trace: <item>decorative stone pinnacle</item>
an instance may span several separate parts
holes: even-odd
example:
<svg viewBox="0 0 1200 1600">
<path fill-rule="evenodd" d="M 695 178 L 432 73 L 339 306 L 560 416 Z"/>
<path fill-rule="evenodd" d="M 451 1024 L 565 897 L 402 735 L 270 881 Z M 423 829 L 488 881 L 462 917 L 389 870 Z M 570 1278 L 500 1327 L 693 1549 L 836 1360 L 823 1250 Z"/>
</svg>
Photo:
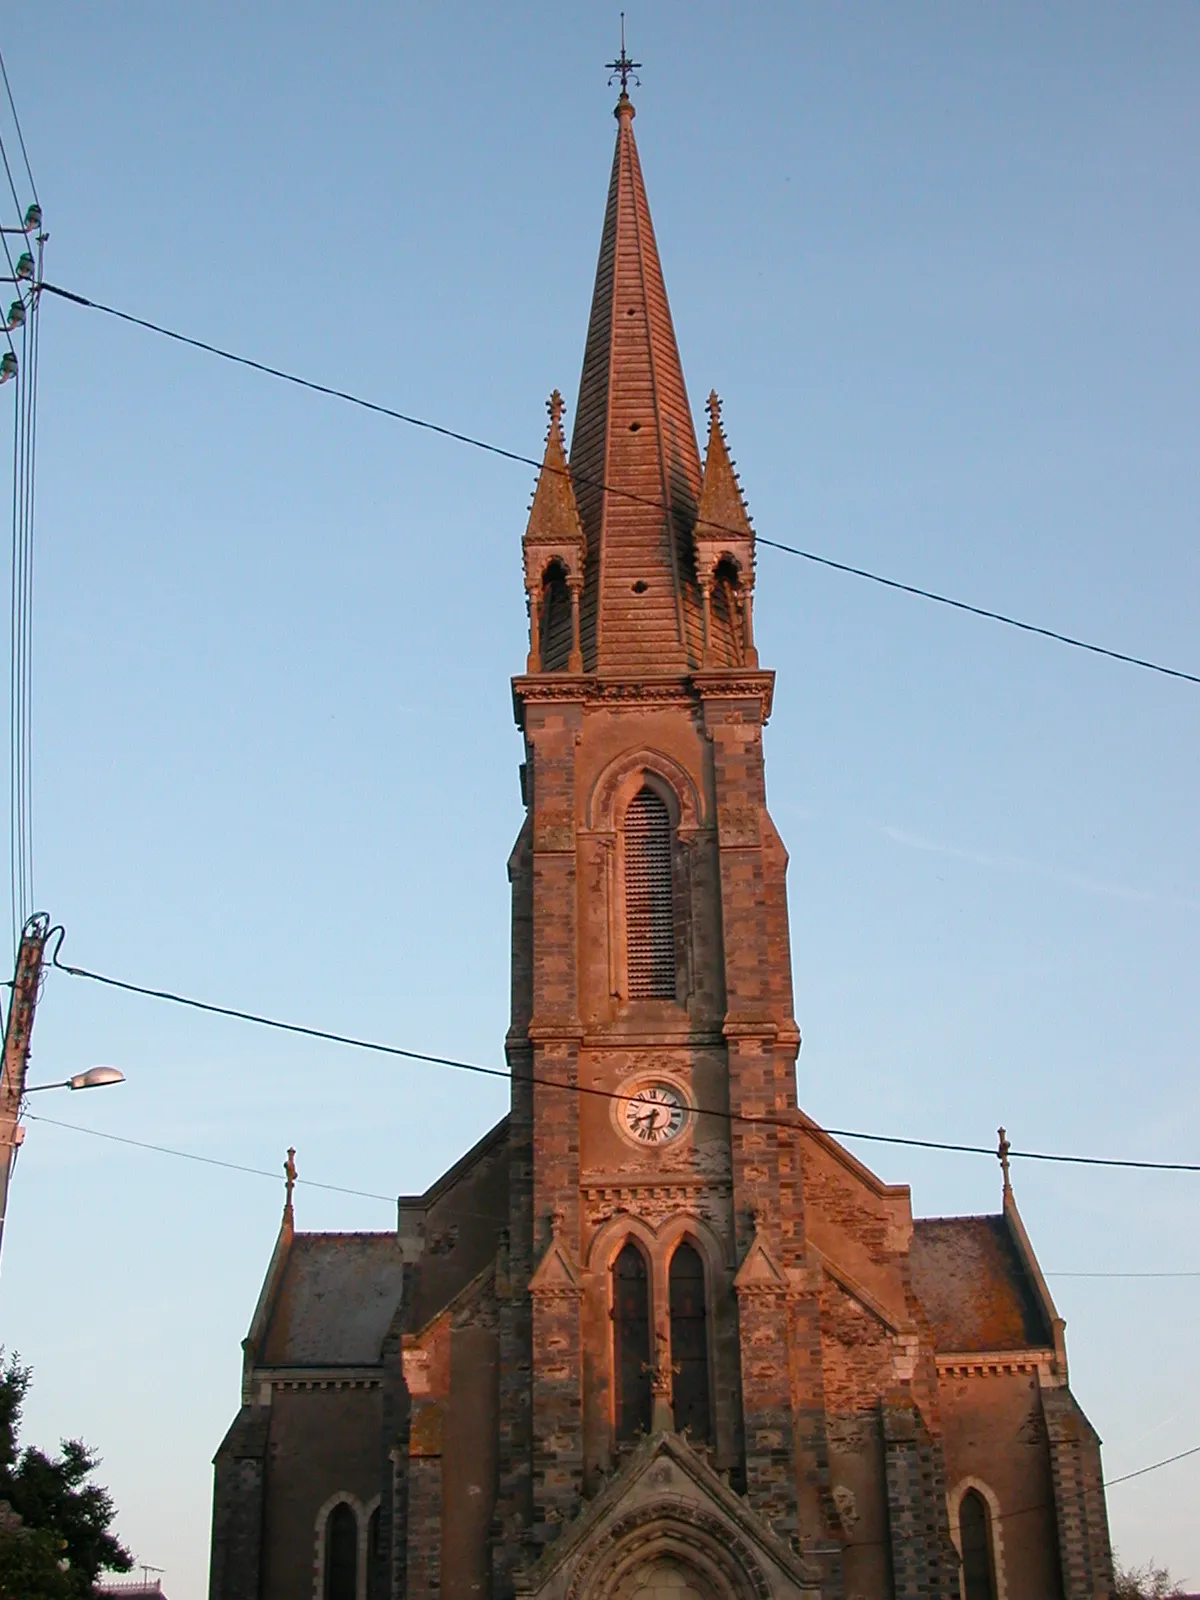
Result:
<svg viewBox="0 0 1200 1600">
<path fill-rule="evenodd" d="M 552 432 L 560 427 L 564 409 L 564 402 L 561 394 L 556 388 L 552 392 L 547 403 L 547 408 L 550 418 Z"/>
<path fill-rule="evenodd" d="M 715 425 L 719 427 L 720 423 L 721 402 L 717 392 L 714 388 L 710 393 L 705 407 Z"/>
<path fill-rule="evenodd" d="M 1009 1154 L 1011 1147 L 1006 1135 L 1006 1130 L 1002 1125 L 998 1130 L 998 1146 L 997 1155 L 1002 1169 L 1003 1179 L 1003 1193 L 1005 1198 L 1011 1197 L 1013 1192 L 1011 1184 Z"/>
<path fill-rule="evenodd" d="M 283 1167 L 285 1174 L 285 1198 L 284 1219 L 289 1223 L 293 1221 L 293 1201 L 294 1189 L 298 1174 L 294 1159 L 296 1151 L 294 1147 L 289 1147 Z"/>
</svg>

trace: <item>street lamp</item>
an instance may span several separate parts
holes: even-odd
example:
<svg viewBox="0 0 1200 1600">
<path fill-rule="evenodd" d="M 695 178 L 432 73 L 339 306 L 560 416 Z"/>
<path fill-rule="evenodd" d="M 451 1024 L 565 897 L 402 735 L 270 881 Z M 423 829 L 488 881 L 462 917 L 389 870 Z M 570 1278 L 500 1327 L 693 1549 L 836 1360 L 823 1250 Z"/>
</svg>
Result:
<svg viewBox="0 0 1200 1600">
<path fill-rule="evenodd" d="M 97 1065 L 84 1072 L 64 1081 L 25 1087 L 24 1095 L 49 1089 L 62 1088 L 77 1090 L 112 1085 L 125 1082 L 124 1074 L 118 1069 L 109 1065 Z"/>
<path fill-rule="evenodd" d="M 66 1080 L 39 1085 L 22 1087 L 8 1149 L 0 1152 L 0 1246 L 2 1246 L 8 1196 L 17 1154 L 24 1139 L 24 1128 L 18 1120 L 26 1095 L 44 1090 L 66 1088 L 72 1091 L 119 1084 L 125 1081 L 124 1074 L 112 1065 L 96 1065 Z"/>
</svg>

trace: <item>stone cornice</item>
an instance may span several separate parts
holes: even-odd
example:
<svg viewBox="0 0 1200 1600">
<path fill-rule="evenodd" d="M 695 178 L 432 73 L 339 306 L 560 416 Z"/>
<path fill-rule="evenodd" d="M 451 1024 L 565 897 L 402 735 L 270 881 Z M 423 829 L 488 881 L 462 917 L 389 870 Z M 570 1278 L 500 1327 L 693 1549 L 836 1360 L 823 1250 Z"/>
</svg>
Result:
<svg viewBox="0 0 1200 1600">
<path fill-rule="evenodd" d="M 940 1376 L 951 1377 L 994 1376 L 1040 1372 L 1047 1376 L 1054 1375 L 1056 1368 L 1056 1351 L 1052 1348 L 1031 1347 L 1027 1349 L 989 1352 L 935 1352 L 935 1365 Z"/>
<path fill-rule="evenodd" d="M 755 700 L 759 703 L 761 722 L 766 723 L 772 708 L 775 673 L 768 671 L 753 671 L 741 668 L 722 670 L 706 669 L 682 678 L 678 675 L 619 677 L 559 672 L 515 675 L 512 681 L 514 719 L 523 729 L 527 704 L 582 704 L 631 709 L 670 704 L 694 706 L 698 703 Z"/>
<path fill-rule="evenodd" d="M 739 668 L 722 670 L 707 669 L 693 674 L 691 681 L 703 701 L 742 700 L 759 700 L 761 720 L 765 725 L 772 710 L 775 675 L 773 671 L 749 671 Z"/>
</svg>

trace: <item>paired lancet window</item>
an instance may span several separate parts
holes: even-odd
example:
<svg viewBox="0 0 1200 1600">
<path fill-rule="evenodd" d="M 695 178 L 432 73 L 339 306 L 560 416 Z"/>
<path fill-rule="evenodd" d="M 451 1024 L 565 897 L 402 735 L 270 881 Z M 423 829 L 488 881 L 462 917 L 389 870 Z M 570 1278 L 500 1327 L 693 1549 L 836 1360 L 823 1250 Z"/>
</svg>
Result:
<svg viewBox="0 0 1200 1600">
<path fill-rule="evenodd" d="M 628 989 L 629 999 L 676 998 L 676 960 L 671 816 L 664 801 L 652 788 L 646 786 L 629 802 L 624 819 L 624 862 Z"/>
<path fill-rule="evenodd" d="M 701 1257 L 694 1247 L 684 1241 L 677 1247 L 670 1261 L 669 1288 L 674 1421 L 677 1432 L 687 1429 L 693 1440 L 708 1441 L 710 1437 L 708 1351 L 704 1269 Z"/>
<path fill-rule="evenodd" d="M 678 1432 L 687 1429 L 694 1442 L 709 1442 L 711 1435 L 709 1364 L 704 1265 L 698 1251 L 686 1241 L 681 1241 L 671 1257 L 668 1274 L 671 1382 L 674 1425 Z M 650 1284 L 646 1259 L 632 1240 L 624 1245 L 612 1267 L 616 1438 L 622 1443 L 649 1432 L 652 1422 L 651 1317 Z"/>
<path fill-rule="evenodd" d="M 623 1247 L 613 1266 L 614 1372 L 616 1387 L 616 1436 L 619 1441 L 627 1441 L 649 1431 L 651 1420 L 649 1287 L 646 1262 L 638 1248 L 631 1241 Z"/>
</svg>

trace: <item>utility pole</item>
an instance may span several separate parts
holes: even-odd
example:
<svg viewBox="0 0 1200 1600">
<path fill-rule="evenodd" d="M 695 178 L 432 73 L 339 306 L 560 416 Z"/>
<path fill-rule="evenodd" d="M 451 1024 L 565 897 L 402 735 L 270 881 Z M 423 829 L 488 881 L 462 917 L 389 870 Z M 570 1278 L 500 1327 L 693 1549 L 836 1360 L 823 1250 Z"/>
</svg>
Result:
<svg viewBox="0 0 1200 1600">
<path fill-rule="evenodd" d="M 0 1068 L 0 1249 L 3 1242 L 3 1233 L 12 1174 L 23 1131 L 18 1121 L 24 1096 L 33 1025 L 40 989 L 44 950 L 49 930 L 49 917 L 44 913 L 34 913 L 24 926 L 18 951 L 10 1001 L 4 1034 L 2 1064 Z"/>
</svg>

